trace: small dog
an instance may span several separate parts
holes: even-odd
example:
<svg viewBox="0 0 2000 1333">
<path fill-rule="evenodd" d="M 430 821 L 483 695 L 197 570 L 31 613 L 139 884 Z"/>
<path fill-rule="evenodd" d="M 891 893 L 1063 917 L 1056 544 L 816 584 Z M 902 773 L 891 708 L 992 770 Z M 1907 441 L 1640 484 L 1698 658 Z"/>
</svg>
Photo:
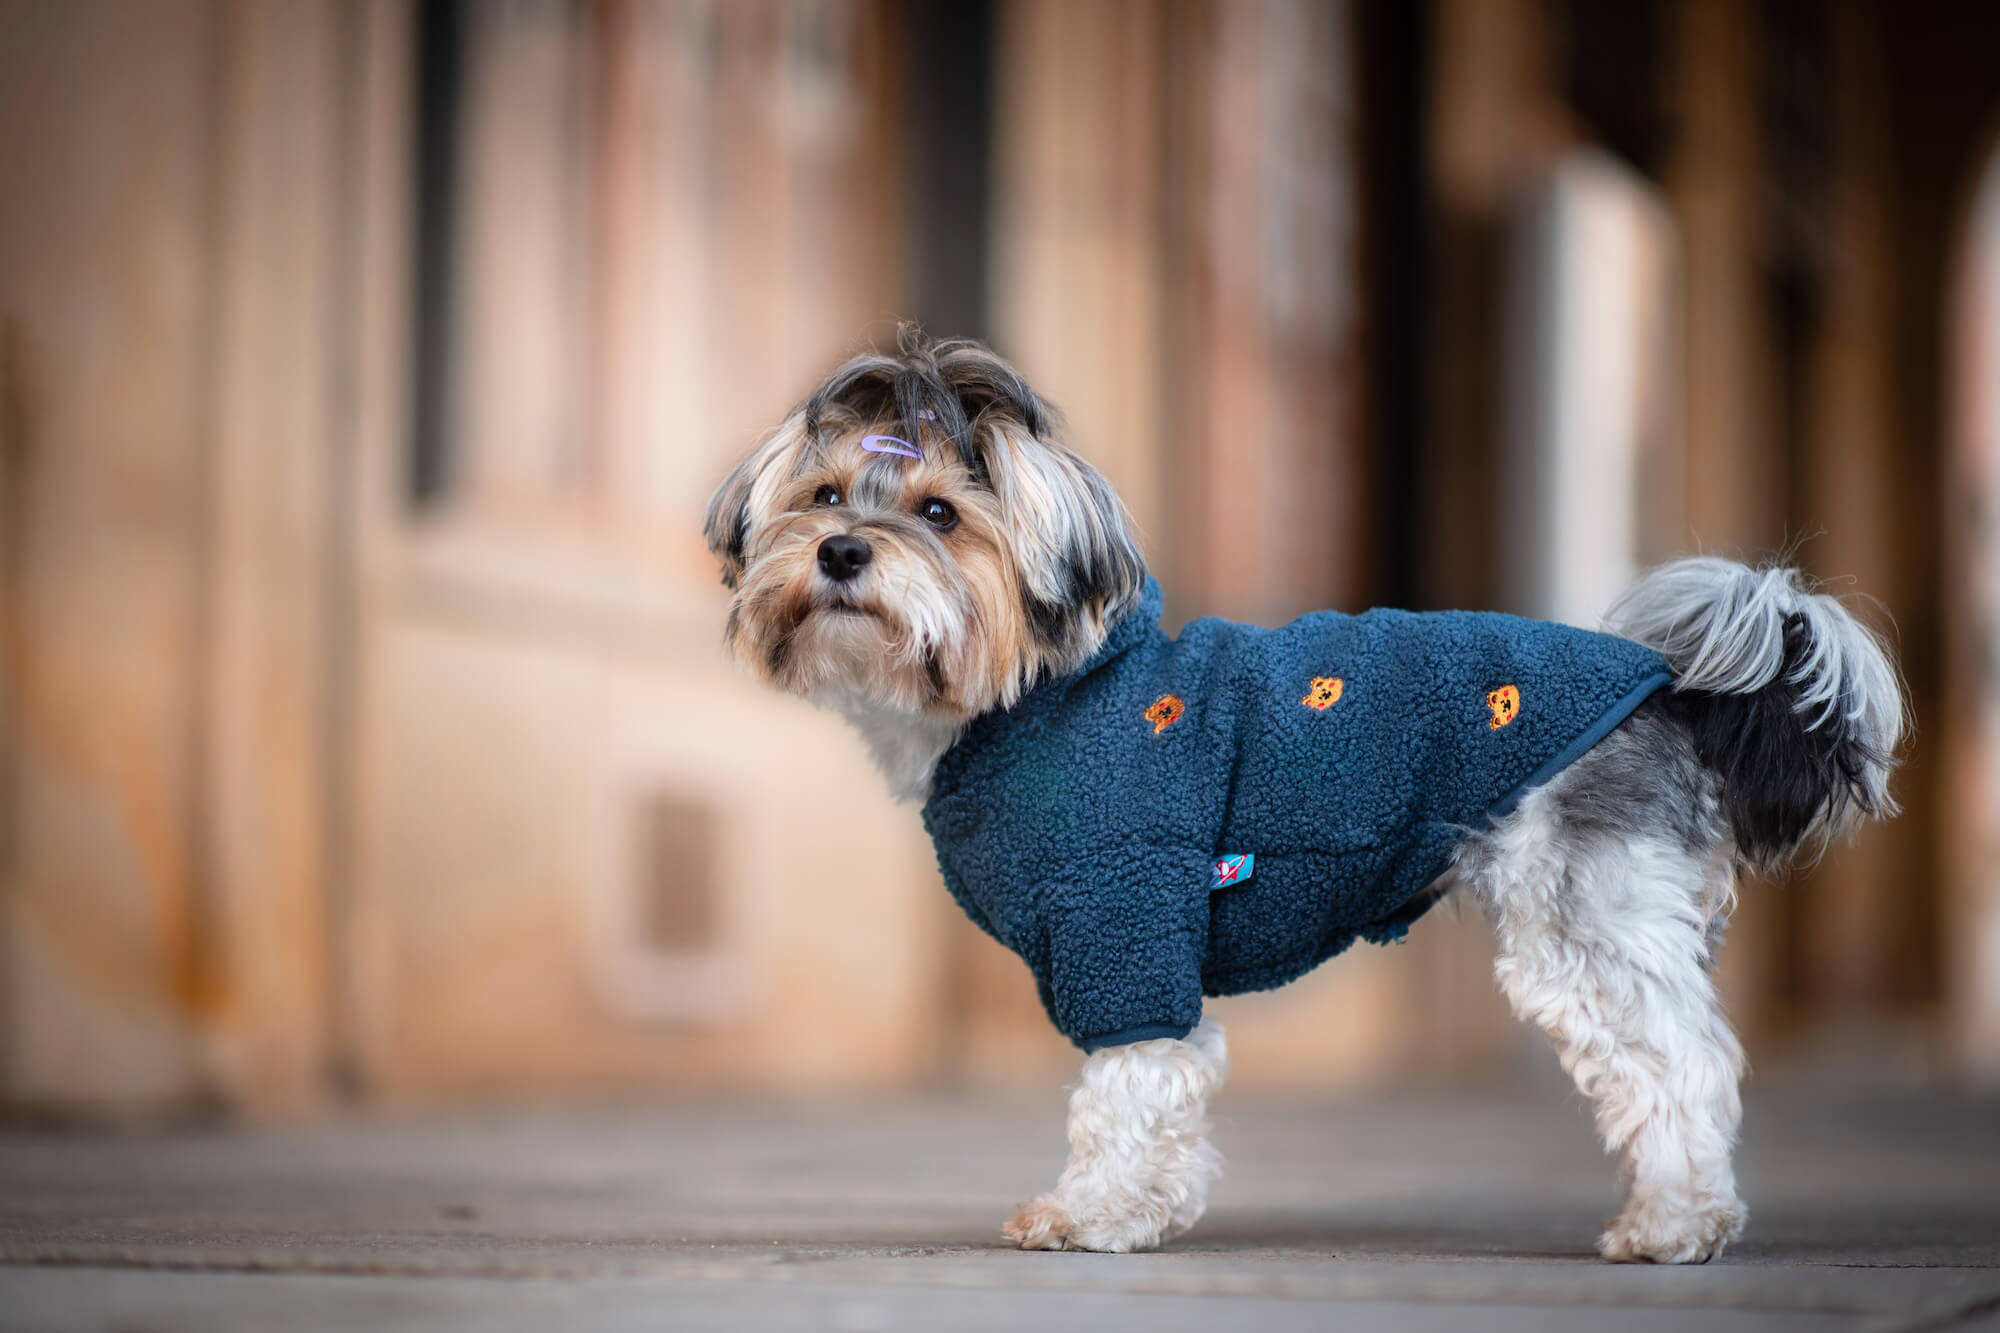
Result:
<svg viewBox="0 0 2000 1333">
<path fill-rule="evenodd" d="M 1200 620 L 1170 640 L 1121 502 L 1101 476 L 1058 441 L 1054 414 L 1007 363 L 975 342 L 932 340 L 906 327 L 894 355 L 860 355 L 839 368 L 722 483 L 704 527 L 733 595 L 725 636 L 732 654 L 769 682 L 848 716 L 899 798 L 922 802 L 947 883 L 973 920 L 1029 962 L 1053 1022 L 1088 1052 L 1069 1110 L 1070 1157 L 1054 1189 L 1019 1207 L 1002 1234 L 1024 1249 L 1146 1250 L 1196 1223 L 1221 1160 L 1207 1140 L 1206 1103 L 1228 1072 L 1223 1030 L 1200 1014 L 1201 997 L 1280 985 L 1359 938 L 1385 941 L 1454 890 L 1479 902 L 1498 936 L 1497 980 L 1516 1013 L 1549 1033 L 1627 1178 L 1627 1200 L 1597 1244 L 1610 1261 L 1705 1262 L 1739 1234 L 1746 1216 L 1732 1177 L 1743 1054 L 1719 1007 L 1711 972 L 1741 865 L 1769 871 L 1894 805 L 1886 786 L 1907 717 L 1896 669 L 1875 636 L 1796 573 L 1698 557 L 1654 570 L 1610 609 L 1607 634 L 1471 613 L 1312 615 L 1278 631 Z"/>
</svg>

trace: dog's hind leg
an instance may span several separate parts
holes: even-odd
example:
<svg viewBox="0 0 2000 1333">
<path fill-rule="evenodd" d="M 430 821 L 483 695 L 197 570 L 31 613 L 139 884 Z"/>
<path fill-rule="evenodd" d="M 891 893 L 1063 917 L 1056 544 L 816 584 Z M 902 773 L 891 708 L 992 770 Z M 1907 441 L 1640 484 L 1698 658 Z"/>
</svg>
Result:
<svg viewBox="0 0 2000 1333">
<path fill-rule="evenodd" d="M 1088 1056 L 1070 1102 L 1068 1121 L 1069 1157 L 1055 1189 L 1021 1205 L 1002 1231 L 1008 1241 L 1026 1249 L 1074 1249 L 1123 1252 L 1150 1248 L 1192 1226 L 1205 1208 L 1208 1188 L 1220 1171 L 1221 1157 L 1208 1142 L 1207 1100 L 1227 1076 L 1228 1063 L 1222 1027 L 1205 1018 L 1185 1040 L 1157 1039 L 1106 1048 Z"/>
<path fill-rule="evenodd" d="M 1614 1261 L 1702 1262 L 1740 1234 L 1746 1212 L 1736 1194 L 1731 1157 L 1740 1117 L 1741 1047 L 1722 1014 L 1712 979 L 1712 947 L 1733 893 L 1733 866 L 1709 790 L 1699 783 L 1693 808 L 1665 809 L 1644 790 L 1672 784 L 1672 775 L 1617 767 L 1647 749 L 1627 738 L 1596 764 L 1588 755 L 1466 848 L 1458 872 L 1482 900 L 1498 934 L 1497 981 L 1517 1014 L 1551 1035 L 1563 1066 L 1592 1107 L 1606 1149 L 1621 1161 L 1628 1186 L 1625 1204 L 1598 1242 L 1601 1255 Z"/>
</svg>

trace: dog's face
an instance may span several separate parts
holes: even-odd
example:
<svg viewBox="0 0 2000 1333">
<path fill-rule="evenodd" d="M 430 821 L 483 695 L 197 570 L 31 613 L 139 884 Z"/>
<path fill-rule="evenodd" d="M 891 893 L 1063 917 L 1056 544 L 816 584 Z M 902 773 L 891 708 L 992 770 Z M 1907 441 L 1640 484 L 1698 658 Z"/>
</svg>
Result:
<svg viewBox="0 0 2000 1333">
<path fill-rule="evenodd" d="M 731 652 L 777 687 L 812 699 L 960 719 L 1008 704 L 1044 673 L 1060 674 L 1085 660 L 1139 593 L 1145 572 L 1121 504 L 1102 477 L 1052 438 L 1052 414 L 1004 361 L 976 343 L 933 343 L 906 331 L 896 354 L 859 356 L 839 369 L 724 481 L 709 505 L 704 531 L 734 594 L 725 631 Z"/>
</svg>

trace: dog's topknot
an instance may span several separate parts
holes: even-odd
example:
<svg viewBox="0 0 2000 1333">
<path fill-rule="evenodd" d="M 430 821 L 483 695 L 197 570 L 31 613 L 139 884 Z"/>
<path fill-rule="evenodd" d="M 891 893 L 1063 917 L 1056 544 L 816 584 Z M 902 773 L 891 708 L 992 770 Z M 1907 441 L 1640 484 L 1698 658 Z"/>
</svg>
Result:
<svg viewBox="0 0 2000 1333">
<path fill-rule="evenodd" d="M 807 437 L 817 439 L 825 422 L 847 425 L 895 419 L 905 439 L 916 441 L 926 436 L 946 439 L 968 467 L 981 476 L 987 471 L 976 442 L 981 431 L 990 426 L 1015 425 L 1038 438 L 1048 437 L 1057 416 L 1004 358 L 972 339 L 934 339 L 913 322 L 899 324 L 894 355 L 873 352 L 857 355 L 832 372 L 803 405 Z"/>
</svg>

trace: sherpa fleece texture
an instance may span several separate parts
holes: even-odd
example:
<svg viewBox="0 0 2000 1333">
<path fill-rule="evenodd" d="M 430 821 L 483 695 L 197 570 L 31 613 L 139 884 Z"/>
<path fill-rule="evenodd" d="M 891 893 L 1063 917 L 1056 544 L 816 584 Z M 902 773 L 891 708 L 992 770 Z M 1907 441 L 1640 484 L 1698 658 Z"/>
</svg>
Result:
<svg viewBox="0 0 2000 1333">
<path fill-rule="evenodd" d="M 1160 630 L 1161 591 L 1150 578 L 1139 606 L 1115 626 L 1102 649 L 1078 672 L 1037 685 L 1012 708 L 979 717 L 939 763 L 924 814 L 948 887 L 974 922 L 1025 959 L 1054 1026 L 1086 1050 L 1155 1037 L 1184 1037 L 1200 1019 L 1202 997 L 1273 988 L 1306 972 L 1361 937 L 1380 943 L 1399 938 L 1430 903 L 1421 893 L 1447 866 L 1454 845 L 1576 759 L 1672 678 L 1658 653 L 1623 638 L 1492 613 L 1371 611 L 1360 616 L 1316 613 L 1274 630 L 1208 618 L 1190 623 L 1175 640 Z M 1254 854 L 1247 880 L 1210 892 L 1218 856 Z"/>
</svg>

